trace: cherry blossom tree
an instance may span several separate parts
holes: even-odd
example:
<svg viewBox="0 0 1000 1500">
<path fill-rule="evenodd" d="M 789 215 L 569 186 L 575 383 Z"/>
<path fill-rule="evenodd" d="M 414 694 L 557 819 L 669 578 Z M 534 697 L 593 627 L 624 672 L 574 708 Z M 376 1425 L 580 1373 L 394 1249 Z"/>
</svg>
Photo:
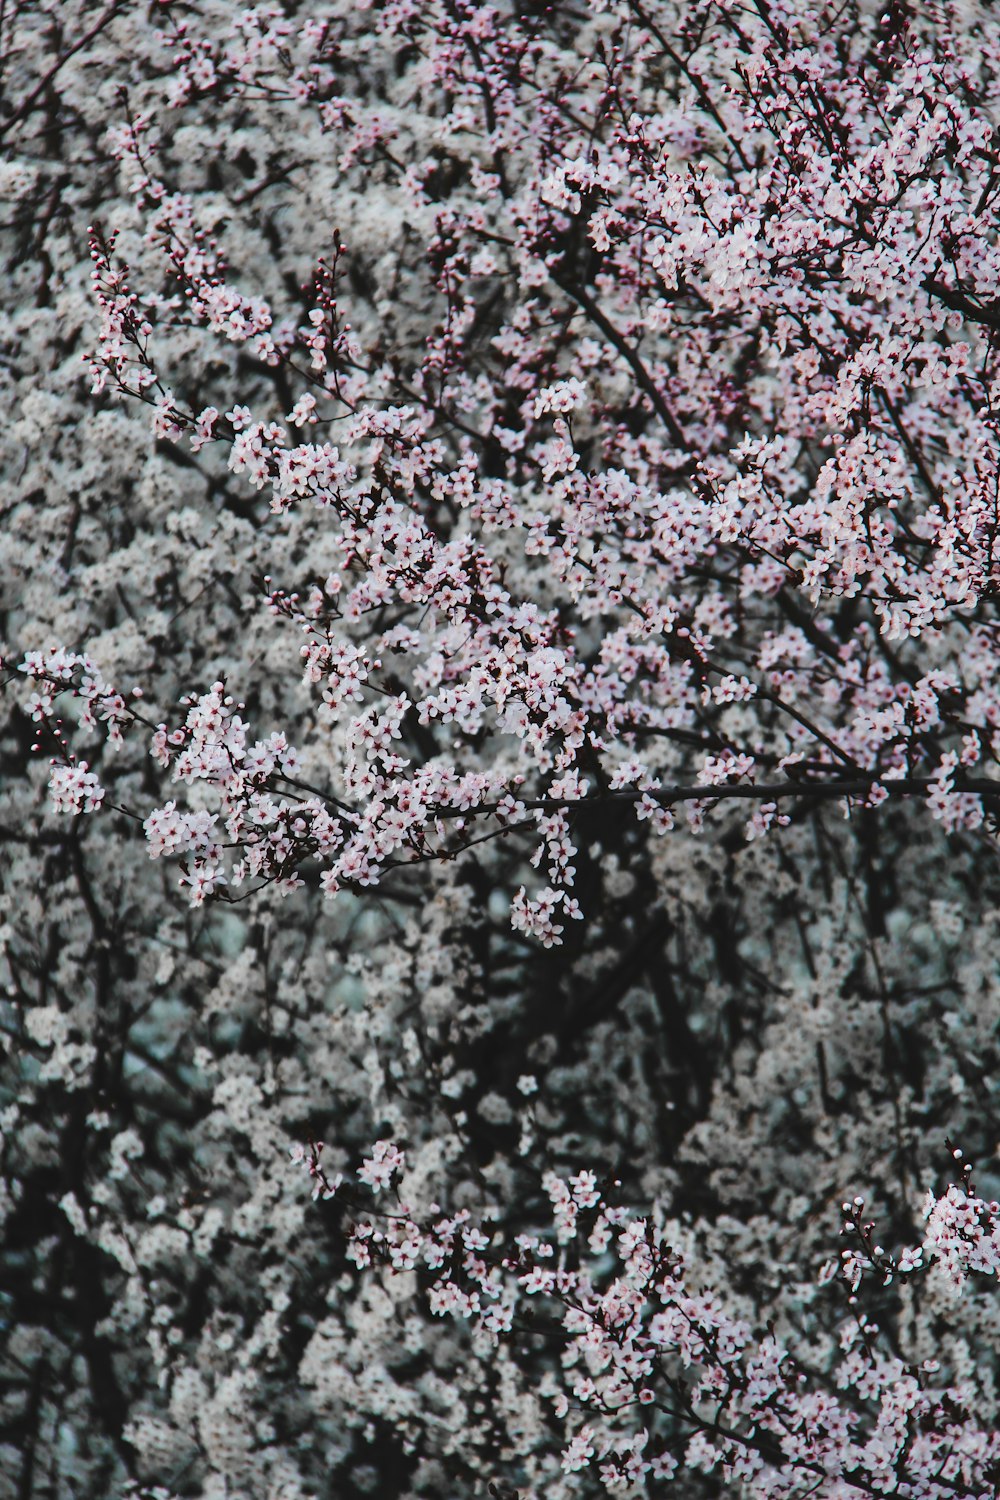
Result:
<svg viewBox="0 0 1000 1500">
<path fill-rule="evenodd" d="M 102 9 L 26 0 L 0 8 L 6 263 L 3 586 L 4 1073 L 0 1107 L 5 1343 L 0 1467 L 12 1496 L 560 1496 L 985 1497 L 1000 1494 L 997 1368 L 1000 725 L 1000 314 L 1000 33 L 985 1 L 634 0 L 273 4 L 114 0 Z"/>
</svg>

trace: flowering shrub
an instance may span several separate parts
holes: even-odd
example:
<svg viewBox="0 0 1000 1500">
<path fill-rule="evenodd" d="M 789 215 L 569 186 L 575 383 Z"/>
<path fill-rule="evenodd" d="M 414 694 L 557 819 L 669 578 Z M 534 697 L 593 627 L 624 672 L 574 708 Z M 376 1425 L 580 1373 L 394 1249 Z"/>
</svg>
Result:
<svg viewBox="0 0 1000 1500">
<path fill-rule="evenodd" d="M 5 912 L 0 1207 L 4 1220 L 1 1472 L 11 1495 L 568 1497 L 606 1494 L 983 1497 L 1000 1494 L 996 1328 L 1000 829 L 1000 366 L 1000 37 L 984 3 L 806 5 L 800 0 L 601 0 L 563 6 L 448 0 L 80 7 L 21 0 L 0 17 L 6 261 L 3 600 Z"/>
</svg>

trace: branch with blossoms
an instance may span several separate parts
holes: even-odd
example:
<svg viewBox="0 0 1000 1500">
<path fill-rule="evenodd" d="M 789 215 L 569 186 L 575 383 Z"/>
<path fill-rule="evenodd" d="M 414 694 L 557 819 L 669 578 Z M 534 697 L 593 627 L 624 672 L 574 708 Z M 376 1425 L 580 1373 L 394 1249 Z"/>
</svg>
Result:
<svg viewBox="0 0 1000 1500">
<path fill-rule="evenodd" d="M 531 859 L 549 874 L 541 895 L 515 897 L 515 924 L 550 944 L 562 935 L 553 908 L 576 917 L 569 818 L 590 802 L 631 801 L 652 832 L 668 832 L 679 804 L 696 830 L 711 807 L 742 798 L 757 803 L 746 833 L 756 839 L 801 807 L 829 799 L 873 808 L 893 797 L 919 796 L 948 831 L 980 828 L 1000 747 L 991 702 L 997 628 L 982 617 L 997 575 L 997 439 L 989 395 L 994 349 L 959 340 L 937 304 L 971 296 L 956 245 L 986 213 L 996 149 L 975 90 L 947 55 L 911 56 L 901 31 L 890 96 L 923 101 L 900 134 L 864 73 L 833 82 L 763 14 L 731 21 L 741 85 L 708 118 L 730 176 L 675 171 L 667 146 L 627 101 L 631 53 L 599 53 L 603 109 L 585 118 L 590 154 L 580 152 L 578 106 L 550 100 L 540 123 L 541 153 L 515 124 L 529 50 L 510 47 L 492 22 L 432 14 L 417 27 L 453 93 L 484 113 L 499 192 L 489 214 L 436 214 L 424 272 L 442 320 L 420 356 L 390 352 L 353 334 L 334 286 L 347 249 L 335 230 L 332 266 L 321 262 L 301 325 L 230 282 L 221 246 L 199 226 L 193 202 L 158 175 L 149 120 L 131 113 L 113 140 L 172 292 L 147 298 L 149 319 L 203 328 L 298 383 L 286 426 L 242 402 L 188 410 L 154 373 L 147 329 L 108 245 L 95 242 L 104 320 L 94 369 L 153 404 L 159 437 L 228 444 L 230 470 L 269 495 L 274 514 L 311 503 L 328 516 L 341 566 L 300 590 L 269 588 L 268 607 L 307 634 L 305 681 L 320 692 L 319 714 L 347 745 L 342 777 L 359 811 L 328 886 L 374 883 L 382 872 L 524 828 L 543 831 Z M 281 21 L 236 66 L 181 24 L 173 34 L 186 96 L 249 88 L 331 112 L 324 122 L 386 152 L 423 208 L 429 201 L 402 134 L 389 151 L 379 115 L 330 97 L 328 30 Z M 891 644 L 971 620 L 962 666 L 921 669 Z M 639 5 L 636 57 L 666 58 L 708 99 L 698 71 Z M 450 740 L 443 774 L 401 776 L 413 722 Z M 962 231 L 926 218 L 935 162 L 948 165 L 957 201 L 976 205 Z M 579 374 L 545 352 L 550 313 L 570 342 L 578 312 L 593 330 Z M 692 328 L 740 351 L 733 370 L 702 352 L 695 386 L 680 361 Z M 637 385 L 638 448 L 604 396 L 625 371 Z M 477 277 L 508 320 L 479 354 Z M 940 460 L 952 423 L 967 435 L 968 469 L 953 487 Z M 279 881 L 317 852 L 307 827 L 301 841 L 280 833 Z M 869 122 L 854 155 L 827 123 L 840 112 Z M 844 632 L 816 612 L 858 598 L 866 614 Z M 886 276 L 912 260 L 915 274 L 887 309 Z M 339 422 L 342 442 L 297 441 L 308 428 Z M 777 359 L 791 374 L 783 404 L 769 394 Z M 374 675 L 386 649 L 401 658 L 393 685 Z M 963 101 L 933 114 L 922 90 L 934 88 Z M 656 741 L 704 751 L 667 765 Z M 873 224 L 891 221 L 900 243 L 888 257 Z M 389 694 L 389 708 L 351 711 L 367 694 Z M 432 732 L 421 741 L 422 759 L 441 763 Z M 788 629 L 763 626 L 771 599 Z M 945 296 L 949 263 L 963 289 Z"/>
<path fill-rule="evenodd" d="M 969 1398 L 958 1385 L 933 1386 L 934 1361 L 915 1368 L 879 1349 L 875 1326 L 853 1317 L 840 1330 L 841 1359 L 829 1380 L 796 1360 L 773 1331 L 759 1339 L 714 1291 L 699 1286 L 696 1271 L 649 1219 L 612 1204 L 594 1172 L 582 1171 L 566 1182 L 550 1172 L 542 1181 L 554 1211 L 551 1230 L 506 1238 L 495 1220 L 476 1224 L 468 1210 L 423 1221 L 404 1202 L 406 1155 L 389 1141 L 378 1141 L 352 1182 L 326 1171 L 321 1141 L 291 1147 L 291 1162 L 309 1173 L 315 1200 L 346 1199 L 346 1253 L 362 1273 L 414 1274 L 431 1315 L 457 1318 L 493 1342 L 513 1345 L 526 1329 L 544 1334 L 559 1357 L 546 1390 L 555 1420 L 564 1424 L 563 1472 L 570 1476 L 592 1468 L 604 1489 L 679 1476 L 685 1470 L 714 1472 L 752 1498 L 801 1495 L 800 1485 L 836 1481 L 844 1497 L 904 1492 L 934 1500 L 979 1500 L 1000 1473 L 1000 1434 L 974 1430 L 971 1412 L 959 1430 L 954 1419 Z M 943 1199 L 929 1199 L 930 1237 L 946 1259 L 956 1243 L 962 1276 L 997 1261 L 996 1210 L 969 1200 L 958 1227 L 951 1187 Z M 895 1262 L 870 1240 L 871 1224 L 860 1222 L 864 1203 L 855 1199 L 848 1222 L 886 1283 L 919 1269 L 920 1252 L 906 1252 Z M 354 1214 L 361 1202 L 356 1184 L 395 1196 L 392 1212 Z M 856 1290 L 854 1261 L 844 1271 Z"/>
<path fill-rule="evenodd" d="M 990 686 L 997 630 L 984 620 L 972 627 L 962 666 L 918 671 L 890 643 L 956 622 L 991 596 L 996 525 L 996 435 L 987 396 L 975 394 L 971 345 L 922 341 L 916 364 L 904 350 L 916 324 L 940 331 L 924 282 L 910 286 L 882 339 L 883 286 L 870 219 L 903 210 L 872 160 L 851 166 L 827 130 L 822 69 L 785 51 L 767 17 L 738 64 L 742 86 L 713 120 L 741 164 L 731 181 L 674 172 L 627 100 L 628 55 L 599 54 L 609 112 L 590 121 L 591 155 L 572 148 L 579 122 L 562 107 L 544 116 L 544 160 L 522 133 L 492 144 L 502 191 L 490 218 L 437 215 L 427 265 L 442 320 L 421 358 L 389 358 L 353 333 L 336 285 L 348 253 L 339 232 L 310 289 L 302 324 L 231 283 L 222 247 L 199 223 L 194 203 L 160 176 L 151 121 L 120 99 L 125 118 L 112 140 L 169 288 L 140 298 L 109 237 L 90 239 L 101 325 L 92 365 L 95 383 L 151 403 L 158 438 L 227 445 L 229 470 L 269 496 L 273 514 L 312 504 L 327 518 L 340 566 L 296 591 L 267 582 L 267 608 L 306 635 L 304 677 L 340 750 L 338 795 L 292 799 L 286 741 L 246 763 L 245 726 L 230 707 L 224 732 L 194 693 L 186 726 L 156 734 L 154 756 L 179 779 L 215 782 L 220 805 L 189 815 L 172 802 L 145 817 L 152 853 L 181 853 L 195 901 L 248 880 L 292 891 L 318 858 L 326 891 L 375 885 L 386 873 L 519 833 L 537 836 L 530 859 L 547 883 L 513 895 L 513 925 L 550 947 L 582 912 L 574 891 L 576 839 L 589 807 L 629 803 L 652 834 L 669 833 L 679 806 L 696 832 L 712 809 L 743 799 L 756 804 L 745 833 L 753 840 L 822 801 L 866 807 L 917 796 L 949 832 L 991 826 L 997 783 L 976 770 L 1000 757 Z M 154 332 L 177 322 L 239 347 L 298 387 L 284 424 L 236 399 L 229 411 L 184 405 L 156 371 Z M 281 23 L 237 70 L 201 49 L 186 22 L 171 34 L 191 90 L 261 86 L 288 72 L 287 43 L 316 61 L 293 93 L 312 106 L 329 87 L 327 31 Z M 449 83 L 459 94 L 473 82 L 492 136 L 516 117 L 523 57 L 491 26 L 474 36 L 458 16 L 426 23 Z M 929 163 L 944 154 L 963 193 L 995 157 L 969 89 L 963 114 L 925 122 L 920 170 L 907 158 L 908 213 L 921 218 Z M 748 355 L 741 438 L 720 409 L 736 390 L 731 372 L 708 368 L 701 406 L 682 394 L 676 369 L 681 315 L 723 328 Z M 578 375 L 542 357 L 534 303 L 517 311 L 524 280 L 569 309 L 564 336 L 580 311 L 598 338 Z M 972 453 L 964 514 L 947 519 L 938 413 L 911 411 L 926 387 L 943 387 Z M 640 462 L 599 394 L 623 369 L 638 383 L 640 410 L 664 429 Z M 769 358 L 792 347 L 802 382 L 787 395 L 800 425 L 749 418 L 765 395 Z M 509 317 L 484 360 L 475 350 L 473 278 L 486 278 Z M 53 768 L 53 790 L 68 809 L 98 806 L 96 773 L 66 755 Z M 840 640 L 815 608 L 861 594 L 873 615 Z M 696 80 L 640 6 L 638 52 L 659 50 Z M 781 131 L 797 118 L 804 172 L 787 181 Z M 829 155 L 858 177 L 858 207 L 823 176 Z M 943 87 L 950 63 L 907 58 L 899 66 Z M 335 121 L 385 144 L 380 124 L 360 109 Z M 789 628 L 762 629 L 753 612 L 774 597 Z M 777 142 L 773 182 L 755 162 L 760 134 Z M 299 441 L 313 426 L 337 420 L 340 442 Z M 985 349 L 978 377 L 986 392 L 992 349 Z M 883 401 L 890 429 L 876 421 L 873 392 Z M 884 171 L 899 176 L 892 135 Z M 810 215 L 832 238 L 801 230 Z"/>
<path fill-rule="evenodd" d="M 81 703 L 80 724 L 86 730 L 106 723 L 108 744 L 118 749 L 125 725 L 140 724 L 151 736 L 150 755 L 176 782 L 211 786 L 218 804 L 186 812 L 174 798 L 146 815 L 116 804 L 114 809 L 142 822 L 151 857 L 177 856 L 193 905 L 215 896 L 233 901 L 232 888 L 273 886 L 285 896 L 303 885 L 303 870 L 320 862 L 324 892 L 371 887 L 391 873 L 430 861 L 451 860 L 485 841 L 519 835 L 539 839 L 530 862 L 544 867 L 550 882 L 531 897 L 522 886 L 512 903 L 513 925 L 549 946 L 561 941 L 561 918 L 579 919 L 583 913 L 573 894 L 575 836 L 590 810 L 629 803 L 657 835 L 670 832 L 675 807 L 689 804 L 696 829 L 711 811 L 733 800 L 757 802 L 745 837 L 758 838 L 812 803 L 826 801 L 875 807 L 890 798 L 921 798 L 940 816 L 950 816 L 950 805 L 989 807 L 1000 798 L 1000 782 L 963 774 L 947 761 L 936 777 L 823 777 L 814 767 L 793 763 L 784 781 L 755 781 L 752 768 L 729 751 L 708 759 L 698 784 L 663 785 L 636 762 L 622 766 L 608 785 L 595 789 L 573 773 L 551 780 L 547 796 L 526 796 L 524 776 L 497 771 L 456 774 L 447 768 L 422 767 L 407 776 L 408 762 L 396 752 L 411 705 L 405 694 L 389 694 L 352 720 L 352 755 L 346 780 L 353 803 L 301 780 L 298 753 L 280 731 L 251 744 L 241 708 L 221 683 L 184 701 L 187 716 L 174 729 L 155 723 L 139 707 L 141 688 L 126 698 L 106 683 L 91 658 L 57 649 L 28 653 L 19 668 L 37 687 L 27 706 L 37 726 L 36 750 L 47 732 L 53 743 L 49 789 L 57 813 L 95 813 L 106 800 L 98 775 L 71 748 L 55 706 L 65 692 Z M 356 698 L 381 663 L 328 644 L 321 652 L 331 704 Z M 307 677 L 316 673 L 320 652 L 307 647 Z"/>
<path fill-rule="evenodd" d="M 923 1215 L 928 1225 L 923 1245 L 904 1248 L 895 1257 L 877 1242 L 875 1220 L 865 1220 L 866 1200 L 860 1195 L 841 1205 L 846 1217 L 842 1232 L 850 1237 L 852 1247 L 842 1251 L 840 1270 L 852 1291 L 852 1305 L 865 1277 L 873 1272 L 887 1288 L 898 1278 L 903 1279 L 937 1266 L 958 1293 L 975 1274 L 1000 1277 L 1000 1203 L 980 1199 L 971 1180 L 972 1165 L 963 1165 L 960 1183 L 951 1183 L 940 1198 L 927 1191 Z M 831 1261 L 824 1267 L 823 1280 L 831 1280 L 838 1267 Z M 962 1152 L 956 1149 L 952 1154 L 960 1160 Z"/>
</svg>

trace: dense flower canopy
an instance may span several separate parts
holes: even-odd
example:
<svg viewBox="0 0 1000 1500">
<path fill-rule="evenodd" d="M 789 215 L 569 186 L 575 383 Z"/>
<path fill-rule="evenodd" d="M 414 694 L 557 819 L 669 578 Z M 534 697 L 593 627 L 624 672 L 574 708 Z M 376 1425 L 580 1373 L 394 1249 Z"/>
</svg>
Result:
<svg viewBox="0 0 1000 1500">
<path fill-rule="evenodd" d="M 998 849 L 1000 795 L 1000 31 L 986 1 L 804 4 L 804 0 L 288 1 L 241 10 L 223 0 L 113 0 L 103 9 L 17 0 L 0 13 L 8 418 L 3 431 L 4 968 L 0 1210 L 5 1215 L 0 1496 L 405 1497 L 655 1495 L 977 1500 L 1000 1493 Z"/>
</svg>

